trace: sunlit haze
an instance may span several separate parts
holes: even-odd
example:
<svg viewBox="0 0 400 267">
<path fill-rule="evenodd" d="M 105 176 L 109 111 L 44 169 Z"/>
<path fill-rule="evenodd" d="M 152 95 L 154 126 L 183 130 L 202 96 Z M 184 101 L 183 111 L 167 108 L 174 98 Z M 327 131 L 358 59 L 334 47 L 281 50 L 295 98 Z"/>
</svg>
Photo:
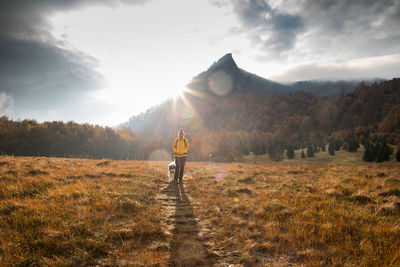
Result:
<svg viewBox="0 0 400 267">
<path fill-rule="evenodd" d="M 311 79 L 353 79 L 392 78 L 399 75 L 400 63 L 399 37 L 396 28 L 400 6 L 398 2 L 392 5 L 381 5 L 375 2 L 376 9 L 356 2 L 347 8 L 344 1 L 338 1 L 333 9 L 309 0 L 299 5 L 296 1 L 241 1 L 216 0 L 126 1 L 114 0 L 110 1 L 73 1 L 69 4 L 32 2 L 27 6 L 16 4 L 3 4 L 2 13 L 5 23 L 1 49 L 4 55 L 3 67 L 7 69 L 0 78 L 0 112 L 15 119 L 33 118 L 39 121 L 68 120 L 115 126 L 167 99 L 178 96 L 193 77 L 208 68 L 215 61 L 227 53 L 232 53 L 234 59 L 240 68 L 266 78 L 286 82 Z M 15 47 L 22 42 L 28 58 Z M 365 20 L 357 19 L 361 13 Z"/>
<path fill-rule="evenodd" d="M 236 23 L 232 15 L 226 14 L 226 10 L 215 8 L 204 1 L 186 1 L 182 7 L 182 1 L 149 2 L 146 6 L 121 6 L 114 8 L 98 7 L 65 13 L 57 13 L 50 18 L 53 26 L 52 34 L 56 37 L 96 58 L 100 63 L 97 69 L 105 78 L 106 84 L 101 90 L 93 92 L 93 96 L 113 107 L 111 113 L 106 115 L 100 122 L 111 125 L 125 121 L 131 116 L 143 112 L 150 107 L 159 103 L 168 98 L 175 97 L 182 93 L 191 78 L 207 68 L 214 61 L 229 51 L 232 43 L 238 45 L 241 41 L 245 47 L 246 42 L 234 36 L 224 36 L 230 27 Z"/>
</svg>

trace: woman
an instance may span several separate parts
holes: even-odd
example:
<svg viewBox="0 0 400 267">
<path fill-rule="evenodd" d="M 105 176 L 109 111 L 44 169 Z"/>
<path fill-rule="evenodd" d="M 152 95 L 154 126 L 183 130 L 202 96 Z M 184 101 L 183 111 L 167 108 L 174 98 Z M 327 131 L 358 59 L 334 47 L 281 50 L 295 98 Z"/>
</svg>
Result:
<svg viewBox="0 0 400 267">
<path fill-rule="evenodd" d="M 179 179 L 179 183 L 182 183 L 182 179 L 184 171 L 185 161 L 186 163 L 187 152 L 189 149 L 189 143 L 185 137 L 184 136 L 184 132 L 181 128 L 178 133 L 178 138 L 174 140 L 173 145 L 173 150 L 175 154 L 175 160 L 176 168 L 174 176 L 174 182 L 177 183 Z"/>
</svg>

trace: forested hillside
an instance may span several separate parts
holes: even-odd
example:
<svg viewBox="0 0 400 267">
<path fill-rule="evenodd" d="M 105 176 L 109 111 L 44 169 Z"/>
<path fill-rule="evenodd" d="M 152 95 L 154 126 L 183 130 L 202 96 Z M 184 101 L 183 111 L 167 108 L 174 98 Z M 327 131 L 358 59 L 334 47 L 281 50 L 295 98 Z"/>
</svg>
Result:
<svg viewBox="0 0 400 267">
<path fill-rule="evenodd" d="M 179 127 L 185 129 L 191 141 L 195 143 L 191 154 L 194 159 L 205 160 L 210 154 L 217 155 L 223 155 L 232 154 L 227 158 L 232 158 L 250 152 L 258 154 L 265 154 L 272 143 L 278 143 L 285 148 L 290 144 L 296 148 L 305 147 L 308 142 L 326 144 L 330 138 L 345 140 L 353 137 L 360 143 L 365 138 L 376 136 L 385 136 L 389 143 L 396 144 L 400 142 L 400 78 L 368 85 L 361 83 L 352 93 L 324 97 L 300 91 L 287 94 L 266 94 L 242 92 L 237 90 L 225 95 L 219 96 L 206 91 L 192 89 L 187 91 L 182 98 L 168 101 L 131 120 L 126 126 L 130 126 L 142 136 L 159 140 L 167 150 Z"/>
</svg>

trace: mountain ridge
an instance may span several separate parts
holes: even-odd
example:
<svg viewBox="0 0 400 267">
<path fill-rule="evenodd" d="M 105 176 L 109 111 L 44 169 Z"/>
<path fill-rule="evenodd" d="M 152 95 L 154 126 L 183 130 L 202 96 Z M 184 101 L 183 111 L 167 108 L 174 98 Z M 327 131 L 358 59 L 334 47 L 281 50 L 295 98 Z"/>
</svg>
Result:
<svg viewBox="0 0 400 267">
<path fill-rule="evenodd" d="M 321 96 L 328 96 L 340 93 L 348 93 L 354 90 L 361 81 L 356 80 L 348 81 L 344 80 L 334 81 L 320 80 L 306 81 L 308 80 L 288 83 L 282 83 L 265 78 L 247 71 L 238 67 L 231 53 L 227 53 L 222 57 L 211 65 L 206 71 L 202 72 L 193 78 L 193 80 L 186 86 L 190 89 L 205 92 L 210 92 L 218 95 L 220 92 L 216 92 L 215 88 L 210 88 L 210 83 L 216 75 L 220 79 L 223 74 L 228 75 L 225 79 L 229 78 L 232 83 L 232 87 L 228 93 L 235 91 L 251 93 L 276 94 L 287 94 L 299 91 L 309 92 Z M 364 81 L 369 84 L 374 81 Z M 226 95 L 226 92 L 221 92 L 225 95 Z M 219 76 L 217 74 L 222 72 Z"/>
</svg>

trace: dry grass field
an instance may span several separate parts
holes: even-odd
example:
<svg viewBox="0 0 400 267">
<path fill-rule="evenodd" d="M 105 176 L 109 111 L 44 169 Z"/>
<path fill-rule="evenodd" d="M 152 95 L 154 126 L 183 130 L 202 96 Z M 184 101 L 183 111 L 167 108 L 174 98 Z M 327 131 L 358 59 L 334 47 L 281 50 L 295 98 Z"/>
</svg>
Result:
<svg viewBox="0 0 400 267">
<path fill-rule="evenodd" d="M 0 266 L 230 266 L 400 266 L 400 164 L 393 162 L 377 164 L 350 160 L 326 161 L 322 160 L 246 163 L 187 163 L 184 185 L 169 184 L 167 176 L 167 162 L 149 162 L 0 156 Z"/>
<path fill-rule="evenodd" d="M 160 211 L 162 206 L 155 202 L 155 197 L 159 190 L 161 179 L 165 180 L 165 171 L 162 176 L 157 170 L 157 163 L 134 162 L 120 161 L 46 158 L 11 157 L 2 156 L 0 162 L 0 266 L 97 266 L 148 265 L 154 264 L 165 265 L 168 258 L 168 250 L 164 249 L 163 244 L 168 244 L 167 237 L 162 229 Z"/>
<path fill-rule="evenodd" d="M 400 266 L 399 256 L 400 248 L 400 166 L 396 163 L 375 164 L 357 163 L 312 163 L 225 164 L 190 164 L 194 179 L 186 186 L 193 198 L 200 202 L 199 216 L 213 229 L 209 243 L 216 253 L 226 260 L 221 263 L 239 263 L 247 266 Z"/>
</svg>

